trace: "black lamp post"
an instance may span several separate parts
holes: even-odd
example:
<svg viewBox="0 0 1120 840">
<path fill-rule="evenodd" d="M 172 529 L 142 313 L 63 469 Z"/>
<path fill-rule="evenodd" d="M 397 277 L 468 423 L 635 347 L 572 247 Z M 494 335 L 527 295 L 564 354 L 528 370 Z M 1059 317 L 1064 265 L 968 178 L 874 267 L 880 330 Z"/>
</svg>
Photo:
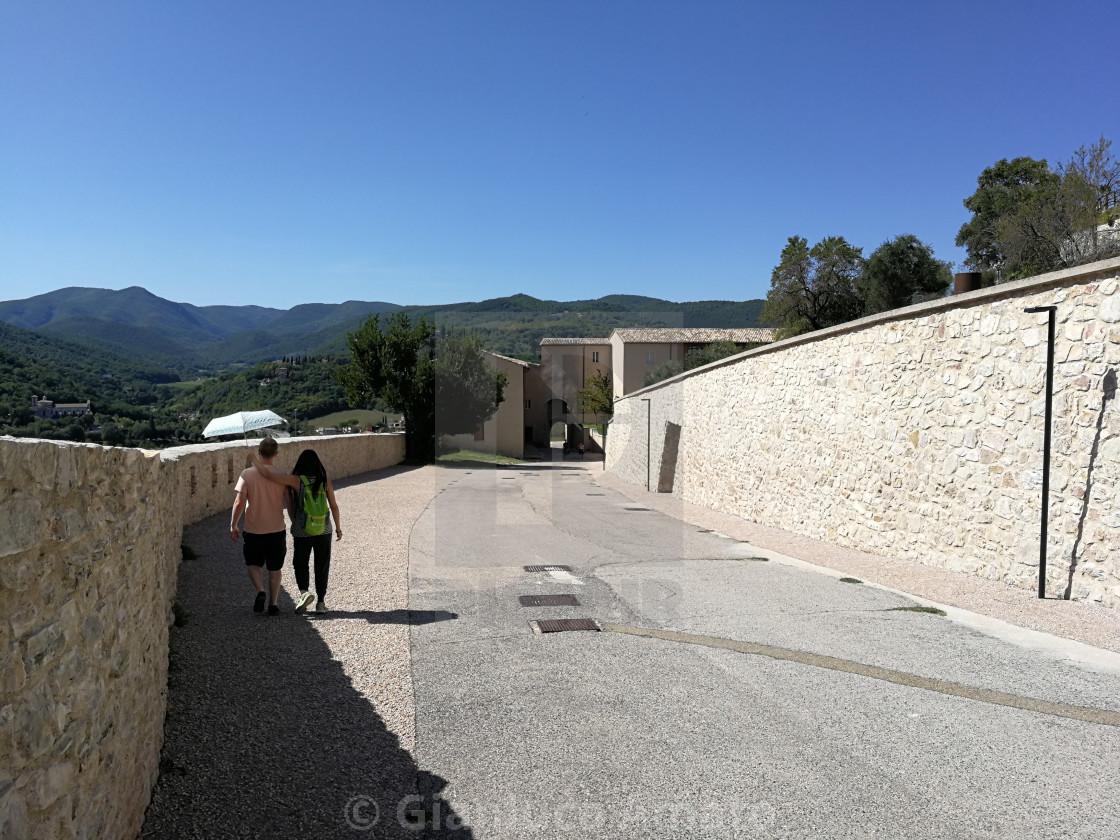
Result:
<svg viewBox="0 0 1120 840">
<path fill-rule="evenodd" d="M 1045 599 L 1049 489 L 1050 456 L 1051 450 L 1052 402 L 1056 305 L 1025 308 L 1025 313 L 1034 314 L 1044 312 L 1048 314 L 1048 345 L 1045 390 L 1045 417 L 1040 540 L 1039 576 L 1038 581 L 1038 598 Z"/>
</svg>

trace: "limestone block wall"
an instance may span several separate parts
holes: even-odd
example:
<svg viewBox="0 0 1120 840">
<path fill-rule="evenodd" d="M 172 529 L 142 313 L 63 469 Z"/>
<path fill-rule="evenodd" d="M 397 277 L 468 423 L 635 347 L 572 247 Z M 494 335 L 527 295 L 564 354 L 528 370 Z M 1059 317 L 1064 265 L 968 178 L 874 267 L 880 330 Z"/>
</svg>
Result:
<svg viewBox="0 0 1120 840">
<path fill-rule="evenodd" d="M 1120 422 L 1115 396 L 1120 357 L 1120 260 L 1114 259 L 888 313 L 745 353 L 620 399 L 608 440 L 607 467 L 635 484 L 646 484 L 646 446 L 649 439 L 651 488 L 677 493 L 685 500 L 837 544 L 976 574 L 1027 588 L 1037 587 L 1047 340 L 1046 315 L 1023 313 L 1026 307 L 1055 305 L 1057 322 L 1047 592 L 1120 607 Z M 672 463 L 661 463 L 673 425 L 679 426 L 679 445 Z"/>
<path fill-rule="evenodd" d="M 251 443 L 215 444 L 159 452 L 0 437 L 0 837 L 135 838 L 157 776 L 165 710 L 168 643 L 183 525 L 233 506 L 233 485 Z M 290 467 L 303 447 L 314 447 L 335 479 L 399 463 L 405 454 L 403 435 L 356 435 L 283 440 L 278 465 Z M 230 458 L 236 472 L 228 481 Z"/>
<path fill-rule="evenodd" d="M 15 837 L 135 837 L 157 773 L 164 715 L 170 599 L 174 591 L 182 524 L 175 502 L 175 486 L 164 479 L 158 453 L 8 438 L 0 440 L 0 788 L 0 835 Z"/>
<path fill-rule="evenodd" d="M 223 443 L 192 445 L 163 450 L 160 455 L 166 463 L 176 465 L 176 482 L 186 525 L 233 507 L 235 483 L 242 470 L 247 467 L 250 453 L 256 449 L 260 440 L 243 440 Z M 280 449 L 274 464 L 289 471 L 304 448 L 315 449 L 332 481 L 400 463 L 404 457 L 405 439 L 403 433 L 320 436 L 279 439 Z"/>
</svg>

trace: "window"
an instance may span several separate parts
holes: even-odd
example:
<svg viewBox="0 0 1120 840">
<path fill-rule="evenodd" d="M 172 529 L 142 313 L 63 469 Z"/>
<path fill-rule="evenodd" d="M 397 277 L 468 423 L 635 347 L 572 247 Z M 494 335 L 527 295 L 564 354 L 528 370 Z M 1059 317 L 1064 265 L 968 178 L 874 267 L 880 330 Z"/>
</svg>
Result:
<svg viewBox="0 0 1120 840">
<path fill-rule="evenodd" d="M 598 363 L 599 361 L 599 351 L 593 351 L 592 354 L 592 362 L 594 363 Z"/>
<path fill-rule="evenodd" d="M 654 361 L 654 353 L 651 351 L 647 353 L 647 365 L 653 365 Z"/>
</svg>

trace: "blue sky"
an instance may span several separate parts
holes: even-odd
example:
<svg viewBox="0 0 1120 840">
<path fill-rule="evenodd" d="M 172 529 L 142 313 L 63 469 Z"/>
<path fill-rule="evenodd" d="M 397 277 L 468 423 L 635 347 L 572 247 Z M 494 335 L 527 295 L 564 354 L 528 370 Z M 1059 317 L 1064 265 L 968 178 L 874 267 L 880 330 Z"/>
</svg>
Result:
<svg viewBox="0 0 1120 840">
<path fill-rule="evenodd" d="M 679 300 L 762 298 L 787 237 L 842 235 L 868 253 L 888 238 L 912 232 L 953 263 L 965 257 L 953 244 L 979 173 L 1000 158 L 1027 155 L 1057 162 L 1103 135 L 1120 142 L 1120 93 L 1115 82 L 1120 6 L 1098 2 L 792 3 L 706 2 L 378 2 L 39 2 L 8 0 L 0 15 L 0 299 L 22 298 L 65 286 L 144 287 L 160 296 L 201 305 L 260 303 L 279 307 L 354 299 L 430 305 L 524 293 L 563 301 L 623 292 Z"/>
</svg>

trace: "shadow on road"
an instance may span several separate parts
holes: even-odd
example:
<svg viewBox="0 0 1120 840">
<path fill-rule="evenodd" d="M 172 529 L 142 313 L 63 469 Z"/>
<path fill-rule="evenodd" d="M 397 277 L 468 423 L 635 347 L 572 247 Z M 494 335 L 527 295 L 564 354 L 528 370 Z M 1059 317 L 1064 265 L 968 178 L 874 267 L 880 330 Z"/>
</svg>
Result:
<svg viewBox="0 0 1120 840">
<path fill-rule="evenodd" d="M 293 615 L 291 598 L 281 595 L 281 616 L 254 615 L 239 553 L 228 542 L 228 514 L 220 514 L 188 528 L 185 538 L 199 556 L 181 564 L 178 601 L 186 616 L 183 626 L 172 628 L 167 720 L 159 777 L 140 838 L 319 838 L 474 837 L 469 827 L 442 834 L 417 828 L 410 816 L 447 785 L 445 780 L 420 770 L 372 705 L 357 690 L 312 623 Z M 327 614 L 325 618 L 360 618 L 377 623 L 431 622 L 455 618 L 450 612 L 393 610 Z M 441 801 L 442 825 L 459 825 L 458 817 Z"/>
</svg>

